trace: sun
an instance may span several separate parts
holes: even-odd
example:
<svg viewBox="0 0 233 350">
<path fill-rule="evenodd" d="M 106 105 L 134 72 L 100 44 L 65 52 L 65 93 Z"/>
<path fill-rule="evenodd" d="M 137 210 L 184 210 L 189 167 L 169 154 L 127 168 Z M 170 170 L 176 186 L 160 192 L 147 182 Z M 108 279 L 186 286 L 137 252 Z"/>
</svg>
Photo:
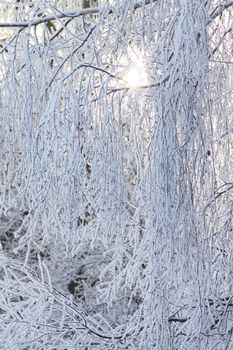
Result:
<svg viewBox="0 0 233 350">
<path fill-rule="evenodd" d="M 148 77 L 144 63 L 139 61 L 140 62 L 133 62 L 129 64 L 125 71 L 124 78 L 125 81 L 130 88 L 135 88 L 149 84 L 148 83 Z"/>
<path fill-rule="evenodd" d="M 123 84 L 127 86 L 129 88 L 134 89 L 138 88 L 142 86 L 148 85 L 149 81 L 148 75 L 145 62 L 145 55 L 140 51 L 136 48 L 132 49 L 133 48 L 128 48 L 126 56 L 125 54 L 121 56 L 119 63 L 119 71 Z"/>
</svg>

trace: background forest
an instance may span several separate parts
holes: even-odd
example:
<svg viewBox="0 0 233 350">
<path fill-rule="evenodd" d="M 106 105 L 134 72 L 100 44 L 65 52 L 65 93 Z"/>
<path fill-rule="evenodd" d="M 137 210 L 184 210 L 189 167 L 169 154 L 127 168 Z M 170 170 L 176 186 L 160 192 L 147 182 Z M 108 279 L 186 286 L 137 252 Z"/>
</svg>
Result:
<svg viewBox="0 0 233 350">
<path fill-rule="evenodd" d="M 0 2 L 0 294 L 0 350 L 203 350 L 233 350 L 233 92 L 233 1 L 213 0 L 13 0 Z"/>
</svg>

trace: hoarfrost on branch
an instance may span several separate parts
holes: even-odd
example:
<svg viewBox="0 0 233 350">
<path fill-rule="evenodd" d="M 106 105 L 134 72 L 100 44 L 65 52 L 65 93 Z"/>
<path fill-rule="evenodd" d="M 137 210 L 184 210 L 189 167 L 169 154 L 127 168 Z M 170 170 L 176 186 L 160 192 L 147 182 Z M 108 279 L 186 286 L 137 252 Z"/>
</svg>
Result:
<svg viewBox="0 0 233 350">
<path fill-rule="evenodd" d="M 66 350 L 107 350 L 232 349 L 233 272 L 233 184 L 232 43 L 233 1 L 207 0 L 121 0 L 77 0 L 31 1 L 18 0 L 10 2 L 0 2 L 0 115 L 1 120 L 0 145 L 0 349 L 31 350 L 37 349 Z"/>
</svg>

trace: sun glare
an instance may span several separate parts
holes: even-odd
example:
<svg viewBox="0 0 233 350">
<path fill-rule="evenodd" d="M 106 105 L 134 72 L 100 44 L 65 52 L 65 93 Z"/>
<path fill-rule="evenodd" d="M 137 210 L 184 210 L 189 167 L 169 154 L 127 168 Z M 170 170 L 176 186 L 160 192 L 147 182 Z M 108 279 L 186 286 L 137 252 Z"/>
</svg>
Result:
<svg viewBox="0 0 233 350">
<path fill-rule="evenodd" d="M 121 75 L 122 79 L 127 86 L 127 87 L 132 88 L 137 88 L 141 86 L 148 85 L 149 80 L 145 64 L 144 62 L 145 60 L 144 54 L 141 52 L 136 48 L 128 48 L 127 53 L 127 55 L 123 55 L 120 59 Z"/>
<path fill-rule="evenodd" d="M 134 88 L 135 88 L 149 84 L 148 83 L 148 78 L 146 70 L 144 64 L 141 62 L 134 62 L 129 65 L 126 70 L 125 73 L 124 79 L 129 87 Z"/>
</svg>

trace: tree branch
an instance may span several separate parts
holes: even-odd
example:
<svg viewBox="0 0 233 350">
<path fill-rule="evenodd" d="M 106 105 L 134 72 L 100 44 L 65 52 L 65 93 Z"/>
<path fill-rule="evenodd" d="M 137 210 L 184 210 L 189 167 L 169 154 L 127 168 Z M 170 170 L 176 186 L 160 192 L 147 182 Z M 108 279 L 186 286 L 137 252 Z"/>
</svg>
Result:
<svg viewBox="0 0 233 350">
<path fill-rule="evenodd" d="M 167 320 L 170 322 L 175 322 L 184 323 L 188 321 L 188 318 L 181 318 L 175 317 L 171 317 Z"/>
<path fill-rule="evenodd" d="M 5 23 L 0 23 L 0 28 L 13 27 L 17 27 L 26 28 L 35 26 L 52 21 L 59 19 L 66 18 L 72 18 L 70 19 L 76 18 L 82 16 L 86 16 L 86 15 L 99 13 L 100 9 L 98 8 L 90 8 L 86 9 L 82 9 L 78 11 L 73 11 L 65 13 L 61 13 L 56 15 L 52 15 L 26 22 Z"/>
<path fill-rule="evenodd" d="M 229 0 L 224 3 L 226 4 L 222 4 L 218 6 L 214 9 L 210 15 L 210 19 L 211 18 L 208 23 L 209 24 L 216 18 L 221 15 L 222 15 L 223 12 L 230 7 L 233 6 L 233 0 Z"/>
<path fill-rule="evenodd" d="M 61 13 L 54 15 L 47 16 L 42 18 L 39 18 L 35 20 L 24 22 L 4 23 L 0 23 L 0 28 L 12 28 L 16 27 L 23 28 L 27 28 L 39 25 L 45 23 L 64 18 L 68 18 L 72 19 L 84 16 L 100 13 L 102 9 L 99 7 L 92 7 L 94 8 L 89 8 L 81 9 L 77 11 L 72 11 L 65 13 Z M 157 2 L 157 0 L 144 0 L 146 1 L 142 1 L 135 3 L 134 8 L 134 10 L 141 8 L 145 5 L 148 5 Z M 105 16 L 106 16 L 113 13 L 113 9 L 109 9 Z"/>
</svg>

